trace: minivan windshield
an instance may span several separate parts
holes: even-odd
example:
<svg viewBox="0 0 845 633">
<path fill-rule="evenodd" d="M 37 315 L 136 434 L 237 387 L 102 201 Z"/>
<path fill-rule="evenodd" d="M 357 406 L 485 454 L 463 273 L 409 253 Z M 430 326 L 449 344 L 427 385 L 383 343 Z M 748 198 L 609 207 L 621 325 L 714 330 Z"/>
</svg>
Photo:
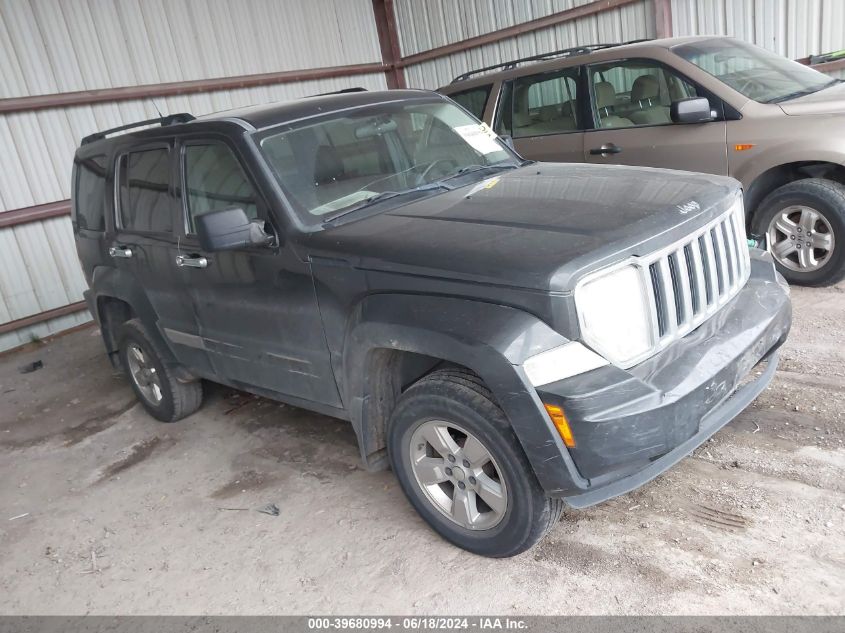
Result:
<svg viewBox="0 0 845 633">
<path fill-rule="evenodd" d="M 750 99 L 764 103 L 775 103 L 813 93 L 839 82 L 811 68 L 756 46 L 729 38 L 714 38 L 674 46 L 671 51 L 707 72 Z"/>
<path fill-rule="evenodd" d="M 489 128 L 452 103 L 440 100 L 433 101 L 383 103 L 344 111 L 289 126 L 283 126 L 260 138 L 260 147 L 283 189 L 307 223 L 327 222 L 344 215 L 391 200 L 394 204 L 430 195 L 470 183 L 502 170 L 518 166 L 521 162 Z"/>
</svg>

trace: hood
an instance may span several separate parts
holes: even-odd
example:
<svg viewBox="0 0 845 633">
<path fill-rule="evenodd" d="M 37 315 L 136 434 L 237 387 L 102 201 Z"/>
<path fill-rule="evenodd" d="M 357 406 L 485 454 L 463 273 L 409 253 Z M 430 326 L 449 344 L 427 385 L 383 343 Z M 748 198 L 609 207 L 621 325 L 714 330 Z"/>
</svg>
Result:
<svg viewBox="0 0 845 633">
<path fill-rule="evenodd" d="M 841 82 L 830 87 L 805 96 L 794 99 L 778 104 L 786 115 L 831 114 L 845 113 L 845 82 Z"/>
<path fill-rule="evenodd" d="M 342 259 L 362 269 L 437 277 L 549 291 L 569 291 L 574 274 L 633 255 L 649 253 L 680 238 L 724 210 L 736 194 L 738 183 L 730 178 L 659 169 L 577 164 L 535 163 L 479 182 L 314 233 L 306 244 L 316 266 L 319 258 Z"/>
</svg>

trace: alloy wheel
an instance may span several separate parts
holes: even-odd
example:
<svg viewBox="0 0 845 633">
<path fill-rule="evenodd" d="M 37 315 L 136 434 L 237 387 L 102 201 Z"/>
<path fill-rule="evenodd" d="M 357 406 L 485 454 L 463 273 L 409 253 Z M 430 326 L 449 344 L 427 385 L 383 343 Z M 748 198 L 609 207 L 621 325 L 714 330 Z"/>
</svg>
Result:
<svg viewBox="0 0 845 633">
<path fill-rule="evenodd" d="M 803 205 L 792 205 L 778 212 L 771 221 L 767 233 L 768 249 L 776 260 L 787 269 L 797 272 L 809 272 L 817 270 L 826 264 L 834 252 L 835 240 L 832 228 L 826 217 L 816 209 Z"/>
<path fill-rule="evenodd" d="M 502 521 L 508 507 L 508 492 L 499 467 L 489 451 L 478 438 L 459 426 L 442 420 L 430 420 L 421 424 L 412 434 L 410 450 L 411 465 L 417 483 L 429 502 L 451 521 L 469 530 L 486 530 L 494 527 Z"/>
<path fill-rule="evenodd" d="M 154 366 L 149 362 L 140 346 L 135 343 L 130 343 L 126 353 L 128 368 L 133 381 L 145 399 L 153 405 L 158 405 L 161 401 L 163 396 L 161 386 L 161 379 Z"/>
</svg>

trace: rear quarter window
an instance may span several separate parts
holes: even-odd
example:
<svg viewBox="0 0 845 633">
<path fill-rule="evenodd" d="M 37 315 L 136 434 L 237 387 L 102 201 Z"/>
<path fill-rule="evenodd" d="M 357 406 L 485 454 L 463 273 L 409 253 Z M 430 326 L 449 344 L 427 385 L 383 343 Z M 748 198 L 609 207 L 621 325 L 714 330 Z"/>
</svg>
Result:
<svg viewBox="0 0 845 633">
<path fill-rule="evenodd" d="M 72 218 L 78 229 L 101 232 L 105 231 L 105 214 L 106 172 L 107 158 L 103 155 L 99 155 L 75 160 L 76 172 L 75 193 L 73 201 L 73 211 Z"/>
</svg>

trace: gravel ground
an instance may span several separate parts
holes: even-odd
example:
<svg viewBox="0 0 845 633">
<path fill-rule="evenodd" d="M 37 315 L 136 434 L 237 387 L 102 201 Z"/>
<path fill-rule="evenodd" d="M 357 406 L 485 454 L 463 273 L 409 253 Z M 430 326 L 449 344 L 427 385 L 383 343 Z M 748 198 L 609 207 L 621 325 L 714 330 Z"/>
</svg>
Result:
<svg viewBox="0 0 845 633">
<path fill-rule="evenodd" d="M 533 550 L 509 560 L 482 559 L 450 546 L 429 530 L 408 505 L 390 472 L 369 474 L 360 467 L 353 433 L 346 423 L 211 385 L 201 411 L 180 423 L 164 426 L 146 415 L 124 380 L 109 367 L 96 330 L 89 328 L 0 358 L 0 614 L 286 614 L 295 613 L 588 614 L 845 614 L 845 284 L 832 289 L 793 289 L 795 323 L 774 383 L 752 406 L 687 459 L 642 489 L 585 511 L 567 510 L 559 525 Z M 44 368 L 22 376 L 16 368 L 40 358 Z M 279 517 L 256 511 L 270 502 L 279 506 Z"/>
</svg>

